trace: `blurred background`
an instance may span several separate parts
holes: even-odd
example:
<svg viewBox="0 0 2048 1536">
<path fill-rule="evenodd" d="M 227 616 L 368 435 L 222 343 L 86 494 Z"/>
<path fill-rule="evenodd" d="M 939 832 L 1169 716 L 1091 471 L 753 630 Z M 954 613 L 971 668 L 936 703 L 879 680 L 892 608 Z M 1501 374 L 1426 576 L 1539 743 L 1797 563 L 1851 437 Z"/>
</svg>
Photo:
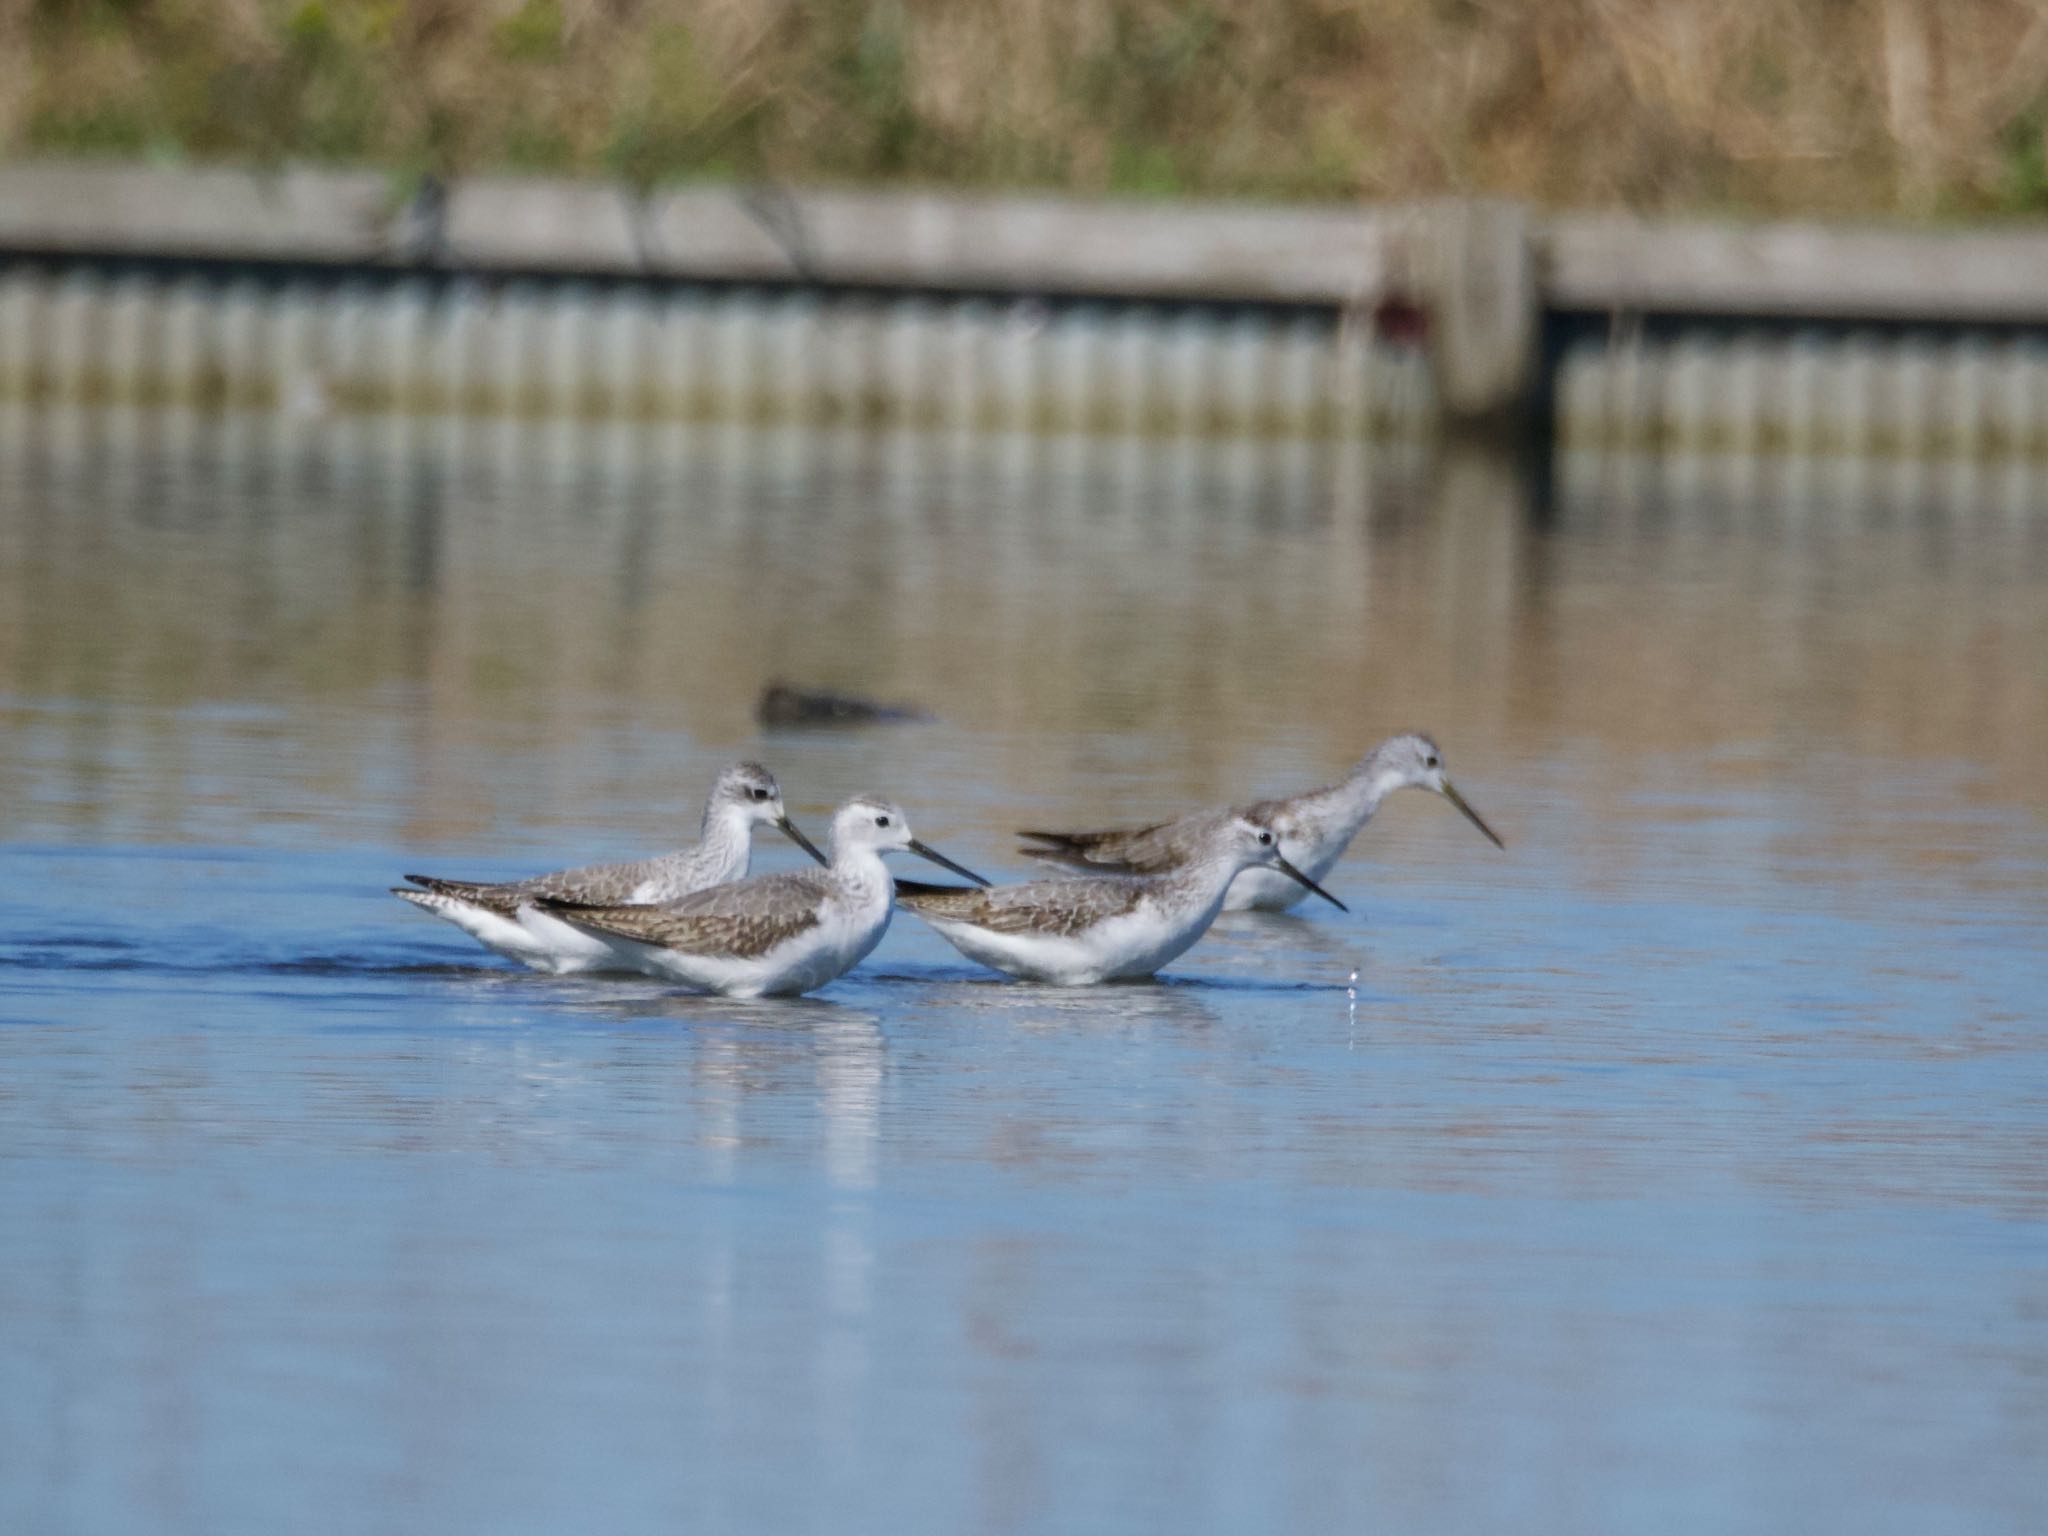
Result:
<svg viewBox="0 0 2048 1536">
<path fill-rule="evenodd" d="M 798 4 L 568 0 L 0 3 L 0 1522 L 5 1531 L 1418 1529 L 2009 1532 L 2048 1528 L 2048 1039 L 2048 7 L 2026 2 Z M 385 893 L 402 871 L 502 877 L 684 845 L 719 766 L 758 757 L 812 832 L 854 792 L 900 799 L 923 838 L 997 879 L 1027 878 L 1015 827 L 1115 825 L 1325 782 L 1403 729 L 1430 730 L 1505 854 L 1428 796 L 1395 794 L 1329 880 L 1355 914 L 1229 915 L 1156 985 L 1061 992 L 997 980 L 904 916 L 867 964 L 804 1003 L 732 1005 L 635 981 L 518 973 Z M 772 684 L 913 706 L 916 718 L 834 725 L 763 712 Z"/>
<path fill-rule="evenodd" d="M 698 177 L 1048 189 L 1085 194 L 1347 199 L 1476 192 L 1663 211 L 1932 216 L 2041 212 L 2048 189 L 2048 26 L 2031 0 L 1838 4 L 1783 0 L 1629 6 L 1576 1 L 1534 8 L 1439 0 L 1171 4 L 1161 0 L 1053 0 L 1031 4 L 656 3 L 646 0 L 458 0 L 211 4 L 176 0 L 11 0 L 0 14 L 6 65 L 0 139 L 16 152 L 119 154 L 156 159 L 296 159 L 385 166 L 398 175 L 523 171 L 613 178 L 641 188 Z"/>
</svg>

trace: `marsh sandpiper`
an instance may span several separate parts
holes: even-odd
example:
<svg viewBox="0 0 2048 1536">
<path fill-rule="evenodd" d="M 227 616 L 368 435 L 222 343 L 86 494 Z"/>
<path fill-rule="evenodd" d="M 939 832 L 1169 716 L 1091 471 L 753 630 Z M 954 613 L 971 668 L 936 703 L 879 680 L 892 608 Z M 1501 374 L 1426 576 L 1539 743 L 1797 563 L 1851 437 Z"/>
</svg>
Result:
<svg viewBox="0 0 2048 1536">
<path fill-rule="evenodd" d="M 839 807 L 832 824 L 831 859 L 825 869 L 760 876 L 705 890 L 659 905 L 587 904 L 544 896 L 538 903 L 545 912 L 609 948 L 617 965 L 735 998 L 799 994 L 824 985 L 859 963 L 880 941 L 891 919 L 896 887 L 881 855 L 899 850 L 912 852 L 983 886 L 982 878 L 915 839 L 900 807 L 862 796 Z"/>
<path fill-rule="evenodd" d="M 1244 871 L 1270 869 L 1276 876 L 1348 910 L 1282 854 L 1275 829 L 1253 816 L 1231 815 L 1213 819 L 1172 867 L 1158 874 L 1073 876 L 977 890 L 902 882 L 897 900 L 929 923 L 967 958 L 1020 978 L 1060 985 L 1078 985 L 1148 977 L 1196 943 L 1222 909 L 1227 894 Z"/>
<path fill-rule="evenodd" d="M 1026 856 L 1079 869 L 1155 875 L 1177 868 L 1203 849 L 1213 828 L 1235 817 L 1249 816 L 1270 824 L 1279 836 L 1281 853 L 1312 880 L 1323 880 L 1387 795 L 1401 788 L 1421 788 L 1444 796 L 1499 849 L 1506 845 L 1448 780 L 1442 750 L 1428 736 L 1404 733 L 1374 746 L 1340 782 L 1296 794 L 1216 811 L 1198 812 L 1138 828 L 1074 832 L 1021 831 Z M 1274 868 L 1251 867 L 1235 878 L 1223 909 L 1283 911 L 1303 899 L 1306 890 Z"/>
<path fill-rule="evenodd" d="M 593 865 L 506 882 L 473 882 L 409 874 L 403 877 L 418 889 L 394 888 L 392 893 L 456 925 L 494 951 L 539 971 L 561 974 L 622 968 L 612 947 L 538 909 L 536 902 L 547 897 L 592 904 L 659 903 L 743 877 L 749 868 L 753 827 L 774 825 L 823 865 L 825 857 L 786 815 L 776 778 L 758 763 L 742 762 L 723 769 L 714 784 L 704 810 L 700 842 L 688 849 L 640 861 Z"/>
</svg>

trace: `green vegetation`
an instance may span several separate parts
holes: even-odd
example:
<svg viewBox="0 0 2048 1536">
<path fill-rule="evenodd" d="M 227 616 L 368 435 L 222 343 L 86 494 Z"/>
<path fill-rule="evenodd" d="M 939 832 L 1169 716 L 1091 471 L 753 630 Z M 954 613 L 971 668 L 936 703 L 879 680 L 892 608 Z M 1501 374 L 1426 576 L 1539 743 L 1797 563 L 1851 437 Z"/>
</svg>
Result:
<svg viewBox="0 0 2048 1536">
<path fill-rule="evenodd" d="M 0 143 L 13 151 L 375 163 L 405 175 L 502 169 L 614 176 L 640 188 L 702 177 L 1042 187 L 1089 193 L 1373 199 L 1488 190 L 1570 205 L 1924 216 L 2048 208 L 2048 15 L 2035 0 L 1201 0 L 139 0 L 0 0 Z"/>
</svg>

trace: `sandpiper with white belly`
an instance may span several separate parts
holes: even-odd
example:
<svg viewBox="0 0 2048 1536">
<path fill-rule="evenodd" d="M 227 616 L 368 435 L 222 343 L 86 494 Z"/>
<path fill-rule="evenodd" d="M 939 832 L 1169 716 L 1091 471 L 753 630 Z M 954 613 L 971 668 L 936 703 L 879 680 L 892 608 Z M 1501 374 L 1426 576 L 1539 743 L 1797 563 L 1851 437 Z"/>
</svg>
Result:
<svg viewBox="0 0 2048 1536">
<path fill-rule="evenodd" d="M 545 912 L 610 948 L 617 964 L 733 998 L 794 994 L 817 989 L 850 969 L 873 950 L 889 927 L 896 886 L 881 855 L 898 850 L 913 852 L 982 886 L 988 882 L 914 838 L 903 811 L 893 804 L 860 796 L 842 806 L 833 819 L 830 862 L 825 869 L 760 876 L 701 891 L 658 905 L 595 905 L 544 897 L 538 903 Z"/>
<path fill-rule="evenodd" d="M 1252 817 L 1270 825 L 1278 835 L 1281 854 L 1314 881 L 1324 879 L 1385 798 L 1399 788 L 1421 788 L 1444 796 L 1499 849 L 1506 845 L 1448 780 L 1442 750 L 1427 736 L 1404 733 L 1377 744 L 1340 782 L 1288 796 L 1215 811 L 1197 812 L 1143 827 L 1081 832 L 1022 831 L 1027 856 L 1075 868 L 1155 875 L 1178 867 L 1204 848 L 1214 828 L 1236 817 Z M 1225 902 L 1225 910 L 1285 910 L 1304 898 L 1304 888 L 1273 868 L 1251 867 L 1235 878 Z"/>
<path fill-rule="evenodd" d="M 1062 986 L 1147 978 L 1193 945 L 1215 920 L 1234 881 L 1249 869 L 1268 870 L 1343 909 L 1340 902 L 1281 854 L 1276 830 L 1254 816 L 1227 816 L 1214 821 L 1174 867 L 1151 875 L 1103 874 L 1052 879 L 978 890 L 900 882 L 897 900 L 929 923 L 967 958 L 1020 978 Z"/>
<path fill-rule="evenodd" d="M 776 778 L 758 763 L 741 762 L 721 771 L 703 810 L 701 841 L 688 849 L 644 860 L 585 866 L 508 882 L 486 883 L 407 874 L 404 878 L 420 889 L 394 888 L 392 893 L 458 926 L 494 951 L 539 971 L 563 974 L 622 968 L 612 947 L 538 909 L 541 897 L 597 904 L 662 902 L 743 877 L 749 868 L 753 827 L 768 824 L 782 831 L 822 865 L 826 858 L 786 815 Z"/>
</svg>

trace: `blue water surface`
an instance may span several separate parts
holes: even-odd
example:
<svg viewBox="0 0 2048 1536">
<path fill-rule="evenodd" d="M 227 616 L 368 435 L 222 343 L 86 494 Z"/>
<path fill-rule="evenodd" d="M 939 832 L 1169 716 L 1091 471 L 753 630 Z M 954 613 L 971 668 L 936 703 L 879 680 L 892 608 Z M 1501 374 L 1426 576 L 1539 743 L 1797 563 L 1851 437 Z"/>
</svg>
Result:
<svg viewBox="0 0 2048 1536">
<path fill-rule="evenodd" d="M 1540 526 L 1467 508 L 1394 469 L 1349 491 L 1318 461 L 1160 446 L 874 445 L 720 435 L 502 468 L 502 448 L 315 435 L 278 443 L 67 422 L 14 427 L 0 531 L 13 586 L 0 657 L 0 1530 L 34 1533 L 1315 1530 L 2015 1532 L 2048 1529 L 2048 838 L 2041 811 L 2046 555 L 2028 520 L 1945 504 L 1935 524 L 1838 508 L 1570 501 Z M 904 916 L 866 966 L 806 1001 L 724 1003 L 637 980 L 528 976 L 385 894 L 403 869 L 503 875 L 676 843 L 719 762 L 767 759 L 806 825 L 859 789 L 901 798 L 928 839 L 987 873 L 1019 876 L 1012 826 L 1125 817 L 1328 777 L 1379 734 L 1420 723 L 1439 733 L 1465 790 L 1510 839 L 1503 857 L 1426 796 L 1398 796 L 1330 881 L 1357 914 L 1231 915 L 1157 985 L 1060 992 L 994 979 Z M 785 670 L 927 704 L 934 724 L 763 735 L 747 715 L 755 687 Z"/>
</svg>

